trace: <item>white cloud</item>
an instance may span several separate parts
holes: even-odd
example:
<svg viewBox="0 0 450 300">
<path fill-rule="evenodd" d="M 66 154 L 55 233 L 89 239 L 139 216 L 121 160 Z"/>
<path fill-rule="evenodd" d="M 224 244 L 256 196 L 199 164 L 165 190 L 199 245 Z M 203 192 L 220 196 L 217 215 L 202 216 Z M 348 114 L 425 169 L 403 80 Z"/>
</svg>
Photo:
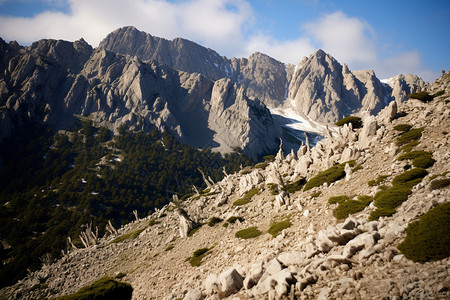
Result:
<svg viewBox="0 0 450 300">
<path fill-rule="evenodd" d="M 315 42 L 324 50 L 340 61 L 355 64 L 363 64 L 368 61 L 372 61 L 376 59 L 376 50 L 374 38 L 374 31 L 369 24 L 362 20 L 356 18 L 352 18 L 339 11 L 333 13 L 324 15 L 314 22 L 308 23 L 303 26 L 307 34 L 312 37 Z"/>
<path fill-rule="evenodd" d="M 30 18 L 0 16 L 0 35 L 7 40 L 17 40 L 22 43 L 27 44 L 42 38 L 49 38 L 75 40 L 84 37 L 91 45 L 96 46 L 110 32 L 122 26 L 133 25 L 139 29 L 158 36 L 169 38 L 182 37 L 194 40 L 209 47 L 214 47 L 219 50 L 223 49 L 227 52 L 243 43 L 245 28 L 252 20 L 253 13 L 249 4 L 243 0 L 203 0 L 183 1 L 174 3 L 164 0 L 132 0 L 128 1 L 116 0 L 68 0 L 69 13 L 55 12 L 45 12 Z"/>
<path fill-rule="evenodd" d="M 257 29 L 257 18 L 249 2 L 245 0 L 182 0 L 178 1 L 160 0 L 66 0 L 66 7 L 63 0 L 40 0 L 42 1 L 64 7 L 67 12 L 47 11 L 31 18 L 15 17 L 0 15 L 0 36 L 7 40 L 17 40 L 23 44 L 29 44 L 37 40 L 45 38 L 63 39 L 73 41 L 82 37 L 95 47 L 107 34 L 120 27 L 131 25 L 150 34 L 171 39 L 177 37 L 189 39 L 218 51 L 221 55 L 245 57 L 256 51 L 262 52 L 284 62 L 296 64 L 319 48 L 334 56 L 339 62 L 348 64 L 352 70 L 365 69 L 374 69 L 379 77 L 391 77 L 401 73 L 411 73 L 418 74 L 431 82 L 438 75 L 426 70 L 422 65 L 419 52 L 415 51 L 400 53 L 388 58 L 380 56 L 383 49 L 379 45 L 375 31 L 365 20 L 349 16 L 340 11 L 322 15 L 314 21 L 303 24 L 299 29 L 298 36 L 290 40 L 280 40 Z"/>
<path fill-rule="evenodd" d="M 308 56 L 313 53 L 315 49 L 310 39 L 305 37 L 301 37 L 297 39 L 293 40 L 281 41 L 269 36 L 264 35 L 260 33 L 251 37 L 248 41 L 245 49 L 246 51 L 246 56 L 252 53 L 257 52 L 262 52 L 283 62 L 288 63 L 294 64 L 298 64 L 304 56 Z"/>
<path fill-rule="evenodd" d="M 322 49 L 336 58 L 339 62 L 348 64 L 351 70 L 368 69 L 374 69 L 378 78 L 387 78 L 392 77 L 401 73 L 405 74 L 409 73 L 416 74 L 423 77 L 426 81 L 433 81 L 439 75 L 425 69 L 422 65 L 420 54 L 417 50 L 401 52 L 389 57 L 383 57 L 381 53 L 384 46 L 379 46 L 378 39 L 374 29 L 365 20 L 348 16 L 340 11 L 323 15 L 315 21 L 302 25 L 307 35 L 312 40 L 317 47 Z"/>
</svg>

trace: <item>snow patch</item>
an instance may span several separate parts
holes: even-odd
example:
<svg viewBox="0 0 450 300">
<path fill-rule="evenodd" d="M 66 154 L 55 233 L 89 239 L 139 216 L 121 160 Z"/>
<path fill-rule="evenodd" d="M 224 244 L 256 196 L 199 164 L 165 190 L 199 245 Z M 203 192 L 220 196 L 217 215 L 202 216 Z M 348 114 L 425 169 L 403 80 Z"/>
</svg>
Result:
<svg viewBox="0 0 450 300">
<path fill-rule="evenodd" d="M 309 132 L 318 134 L 326 137 L 327 125 L 314 121 L 310 118 L 306 116 L 303 116 L 296 112 L 295 107 L 295 101 L 289 98 L 289 106 L 273 108 L 269 108 L 271 114 L 283 117 L 287 121 L 282 126 L 296 130 Z M 336 131 L 332 128 L 329 128 L 330 131 Z"/>
</svg>

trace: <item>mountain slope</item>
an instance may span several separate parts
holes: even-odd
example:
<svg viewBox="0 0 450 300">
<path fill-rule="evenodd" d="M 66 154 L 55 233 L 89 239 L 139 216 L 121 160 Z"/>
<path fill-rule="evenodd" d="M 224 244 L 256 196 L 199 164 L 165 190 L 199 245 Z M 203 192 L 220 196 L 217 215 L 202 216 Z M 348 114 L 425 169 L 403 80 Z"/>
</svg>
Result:
<svg viewBox="0 0 450 300">
<path fill-rule="evenodd" d="M 26 119 L 34 122 L 47 124 L 56 129 L 65 129 L 73 123 L 77 115 L 91 118 L 96 125 L 107 127 L 116 133 L 121 124 L 130 130 L 142 130 L 149 132 L 155 128 L 172 133 L 182 141 L 199 148 L 218 148 L 228 152 L 235 147 L 241 147 L 247 153 L 253 156 L 275 149 L 277 145 L 275 141 L 278 135 L 273 129 L 270 114 L 259 120 L 259 110 L 257 100 L 244 97 L 249 104 L 242 104 L 241 110 L 235 110 L 231 115 L 241 115 L 234 120 L 235 126 L 248 127 L 249 130 L 234 131 L 225 124 L 219 124 L 218 129 L 235 138 L 224 143 L 214 140 L 215 132 L 209 128 L 208 119 L 219 120 L 214 111 L 209 110 L 214 82 L 197 73 L 187 73 L 173 69 L 156 61 L 143 62 L 137 58 L 113 53 L 102 49 L 93 50 L 83 41 L 72 43 L 60 41 L 44 40 L 34 44 L 28 49 L 23 48 L 20 52 L 14 52 L 12 47 L 3 42 L 5 56 L 10 53 L 15 53 L 9 64 L 5 63 L 1 78 L 0 102 L 2 106 L 1 116 L 2 132 L 0 139 L 7 137 Z M 255 136 L 267 136 L 267 139 L 256 140 Z M 230 106 L 236 99 L 229 98 Z M 230 108 L 226 107 L 220 113 Z"/>
<path fill-rule="evenodd" d="M 448 248 L 444 247 L 443 258 L 417 263 L 406 258 L 409 254 L 398 251 L 398 246 L 412 230 L 408 226 L 428 212 L 448 206 L 450 159 L 449 152 L 449 76 L 448 72 L 428 90 L 436 97 L 429 103 L 411 99 L 398 105 L 393 103 L 375 117 L 365 116 L 362 129 L 354 129 L 346 124 L 331 137 L 310 148 L 306 145 L 286 156 L 280 151 L 273 160 L 226 176 L 222 181 L 212 184 L 209 190 L 182 201 L 176 200 L 148 217 L 126 225 L 97 243 L 82 249 L 75 249 L 63 258 L 44 267 L 13 287 L 1 291 L 12 299 L 48 297 L 69 294 L 105 275 L 115 276 L 133 285 L 133 299 L 182 298 L 186 299 L 219 298 L 305 299 L 378 298 L 425 298 L 444 299 L 450 297 L 448 276 L 450 269 Z M 407 197 L 398 202 L 394 196 L 388 202 L 392 209 L 371 220 L 375 212 L 380 213 L 380 197 L 400 184 Z M 447 239 L 450 222 L 449 214 L 443 214 L 433 226 L 444 227 L 443 234 L 429 243 Z M 412 156 L 424 152 L 431 153 L 432 161 L 418 168 Z M 339 176 L 329 180 L 331 173 L 325 178 L 321 170 L 338 170 Z M 194 223 L 204 223 L 201 228 L 187 236 Z M 244 239 L 242 229 L 254 234 L 252 238 Z M 339 215 L 345 205 L 350 209 L 343 218 Z M 417 171 L 423 175 L 404 179 Z M 324 181 L 314 184 L 321 177 Z"/>
</svg>

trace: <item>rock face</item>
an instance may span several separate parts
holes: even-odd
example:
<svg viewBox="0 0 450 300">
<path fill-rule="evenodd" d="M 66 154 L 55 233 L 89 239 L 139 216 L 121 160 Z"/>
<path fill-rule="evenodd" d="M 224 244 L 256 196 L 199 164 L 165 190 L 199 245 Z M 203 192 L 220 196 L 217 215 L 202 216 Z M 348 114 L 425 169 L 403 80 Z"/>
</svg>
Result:
<svg viewBox="0 0 450 300">
<path fill-rule="evenodd" d="M 100 43 L 99 47 L 113 52 L 135 56 L 143 60 L 155 60 L 173 68 L 190 73 L 199 73 L 213 81 L 223 78 L 228 78 L 245 89 L 248 97 L 258 99 L 266 104 L 275 105 L 279 104 L 284 100 L 288 78 L 285 65 L 281 62 L 261 53 L 255 53 L 247 59 L 228 58 L 221 56 L 213 50 L 201 46 L 191 41 L 179 38 L 170 41 L 162 38 L 155 37 L 147 33 L 140 31 L 133 27 L 125 27 L 116 30 L 110 34 Z"/>
<path fill-rule="evenodd" d="M 15 124 L 19 124 L 27 119 L 48 124 L 58 129 L 70 125 L 77 115 L 88 117 L 97 125 L 105 126 L 117 133 L 121 125 L 130 130 L 143 130 L 148 132 L 155 128 L 172 133 L 184 142 L 199 148 L 215 148 L 229 152 L 235 147 L 240 147 L 248 154 L 253 156 L 277 147 L 276 139 L 278 135 L 268 109 L 257 100 L 246 96 L 243 88 L 234 87 L 228 83 L 214 82 L 198 73 L 187 73 L 170 68 L 156 61 L 143 62 L 136 57 L 126 56 L 101 49 L 94 50 L 82 40 L 74 43 L 50 40 L 43 40 L 34 44 L 30 48 L 19 51 L 2 41 L 2 47 L 5 57 L 12 56 L 9 62 L 2 63 L 0 87 L 0 102 L 3 107 L 0 117 L 2 128 L 0 140 L 12 133 Z"/>
<path fill-rule="evenodd" d="M 275 150 L 281 137 L 292 148 L 299 148 L 300 140 L 291 143 L 282 128 L 287 121 L 274 121 L 268 109 L 294 104 L 297 114 L 322 122 L 334 122 L 344 116 L 364 111 L 375 114 L 395 98 L 400 104 L 408 93 L 421 89 L 426 84 L 419 78 L 411 75 L 399 76 L 389 82 L 392 86 L 380 83 L 373 71 L 350 71 L 346 65 L 342 65 L 320 49 L 297 66 L 287 65 L 257 51 L 248 58 L 225 58 L 214 51 L 187 40 L 179 38 L 170 41 L 139 31 L 133 27 L 124 27 L 109 34 L 95 50 L 83 40 L 72 42 L 50 40 L 41 40 L 28 47 L 21 47 L 17 43 L 0 41 L 0 142 L 27 121 L 47 124 L 56 129 L 63 129 L 73 123 L 77 116 L 88 117 L 97 125 L 105 126 L 117 133 L 121 125 L 130 130 L 142 130 L 147 132 L 155 129 L 170 132 L 184 142 L 199 148 L 212 148 L 226 153 L 239 146 L 249 155 L 254 156 Z"/>
<path fill-rule="evenodd" d="M 376 114 L 393 99 L 398 99 L 399 102 L 406 100 L 403 96 L 408 94 L 412 89 L 404 90 L 405 85 L 397 84 L 394 89 L 386 85 L 382 84 L 373 71 L 355 71 L 351 72 L 346 65 L 341 65 L 332 57 L 321 50 L 318 50 L 308 58 L 303 60 L 296 68 L 289 86 L 289 98 L 294 100 L 298 113 L 307 115 L 313 119 L 325 122 L 335 122 L 343 117 L 359 111 L 368 111 L 372 114 Z M 424 81 L 418 82 L 416 88 L 425 86 Z M 414 81 L 412 77 L 407 77 L 410 82 Z M 407 94 L 400 94 L 400 90 Z"/>
</svg>

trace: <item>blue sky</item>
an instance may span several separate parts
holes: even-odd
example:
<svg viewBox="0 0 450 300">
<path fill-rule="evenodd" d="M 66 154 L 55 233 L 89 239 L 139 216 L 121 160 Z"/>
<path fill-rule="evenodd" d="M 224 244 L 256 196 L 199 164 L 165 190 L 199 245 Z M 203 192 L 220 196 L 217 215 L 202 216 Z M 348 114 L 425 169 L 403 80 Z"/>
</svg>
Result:
<svg viewBox="0 0 450 300">
<path fill-rule="evenodd" d="M 347 63 L 351 70 L 374 69 L 379 78 L 387 78 L 402 73 L 414 73 L 431 82 L 440 75 L 441 69 L 450 69 L 450 25 L 447 20 L 450 15 L 450 0 L 410 1 L 397 1 L 309 0 L 127 0 L 0 0 L 0 36 L 7 41 L 16 40 L 24 46 L 43 38 L 63 39 L 73 41 L 82 37 L 94 47 L 110 32 L 120 27 L 131 25 L 150 34 L 167 38 L 183 37 L 213 49 L 225 56 L 247 57 L 255 51 L 263 52 L 283 62 L 296 64 L 320 48 L 332 55 L 341 63 Z"/>
</svg>

